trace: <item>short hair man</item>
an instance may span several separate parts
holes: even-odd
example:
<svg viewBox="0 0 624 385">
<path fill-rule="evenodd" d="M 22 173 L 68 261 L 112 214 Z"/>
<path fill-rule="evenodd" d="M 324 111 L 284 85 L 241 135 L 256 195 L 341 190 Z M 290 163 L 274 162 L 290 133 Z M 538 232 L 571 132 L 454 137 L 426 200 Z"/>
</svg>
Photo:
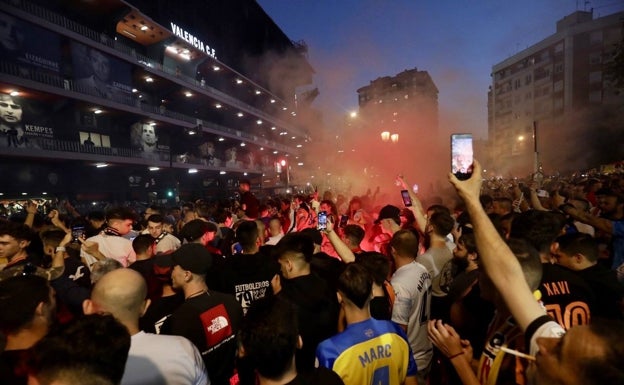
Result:
<svg viewBox="0 0 624 385">
<path fill-rule="evenodd" d="M 86 239 L 82 246 L 81 255 L 85 260 L 90 268 L 92 264 L 99 260 L 110 258 L 117 260 L 125 267 L 132 263 L 136 260 L 136 255 L 132 247 L 131 241 L 123 237 L 125 235 L 131 232 L 135 217 L 134 212 L 128 208 L 122 207 L 118 207 L 110 210 L 106 213 L 107 227 L 97 235 Z"/>
<path fill-rule="evenodd" d="M 534 210 L 530 210 L 517 215 L 512 222 L 510 236 L 528 241 L 540 254 L 543 269 L 542 280 L 539 288 L 541 295 L 541 300 L 547 311 L 556 321 L 566 329 L 572 326 L 589 323 L 591 316 L 591 309 L 595 300 L 594 293 L 584 280 L 572 272 L 558 265 L 550 263 L 555 246 L 555 239 L 560 234 L 565 222 L 564 216 L 560 213 Z"/>
<path fill-rule="evenodd" d="M 298 323 L 296 310 L 293 304 L 286 300 L 276 297 L 269 297 L 254 302 L 245 317 L 239 334 L 240 348 L 240 353 L 257 373 L 260 385 L 283 385 L 297 383 L 302 383 L 332 385 L 339 385 L 344 384 L 337 374 L 323 367 L 319 367 L 310 373 L 299 373 L 296 368 L 295 352 L 302 347 L 302 341 L 298 331 Z"/>
<path fill-rule="evenodd" d="M 161 214 L 152 214 L 147 219 L 147 227 L 143 234 L 150 234 L 154 238 L 154 242 L 156 246 L 155 254 L 164 253 L 169 253 L 174 251 L 180 247 L 181 243 L 179 239 L 173 235 L 165 231 L 163 227 L 165 219 Z"/>
<path fill-rule="evenodd" d="M 365 231 L 359 226 L 350 224 L 345 226 L 342 239 L 345 244 L 349 247 L 354 254 L 358 254 L 363 252 L 360 245 L 363 240 L 365 236 Z"/>
<path fill-rule="evenodd" d="M 32 357 L 29 363 L 28 384 L 37 385 L 71 385 L 75 384 L 92 385 L 117 385 L 121 381 L 130 346 L 130 336 L 125 326 L 120 323 L 111 315 L 103 315 L 95 314 L 79 318 L 43 339 L 33 348 Z"/>
<path fill-rule="evenodd" d="M 616 272 L 608 269 L 598 263 L 598 245 L 595 239 L 589 235 L 581 233 L 572 233 L 560 236 L 555 240 L 557 247 L 555 253 L 557 263 L 577 273 L 590 287 L 595 295 L 595 299 L 590 310 L 593 317 L 599 317 L 615 319 L 623 319 L 622 312 L 624 302 L 624 287 L 617 279 Z"/>
<path fill-rule="evenodd" d="M 30 244 L 33 234 L 30 228 L 24 224 L 7 221 L 5 222 L 0 222 L 0 259 L 6 259 L 7 263 L 2 270 L 8 269 L 21 266 L 29 262 L 28 254 L 26 249 Z"/>
<path fill-rule="evenodd" d="M 282 228 L 281 218 L 277 217 L 273 217 L 269 220 L 268 229 L 269 233 L 269 237 L 265 244 L 268 245 L 276 245 L 279 241 L 284 235 Z"/>
<path fill-rule="evenodd" d="M 260 250 L 261 238 L 257 221 L 244 221 L 236 228 L 236 238 L 243 249 L 242 253 L 232 255 L 226 259 L 220 273 L 220 277 L 218 289 L 226 293 L 235 295 L 245 313 L 253 301 L 272 294 L 271 287 L 271 280 L 280 268 L 271 257 Z"/>
<path fill-rule="evenodd" d="M 396 270 L 391 279 L 391 283 L 395 293 L 395 300 L 392 313 L 392 321 L 396 322 L 406 333 L 419 370 L 418 377 L 418 383 L 425 383 L 430 366 L 433 353 L 433 349 L 431 343 L 427 337 L 426 323 L 429 319 L 431 298 L 431 276 L 425 267 L 416 261 L 418 250 L 418 238 L 411 230 L 399 230 L 393 236 L 390 242 L 390 250 L 396 266 Z"/>
<path fill-rule="evenodd" d="M 33 275 L 20 275 L 0 281 L 0 331 L 6 339 L 6 344 L 0 356 L 0 379 L 6 380 L 5 384 L 25 383 L 25 374 L 22 370 L 25 364 L 25 352 L 48 333 L 52 326 L 56 311 L 56 303 L 53 291 L 46 279 Z"/>
<path fill-rule="evenodd" d="M 209 290 L 205 278 L 206 274 L 211 264 L 211 255 L 201 244 L 191 243 L 183 246 L 170 255 L 167 264 L 173 267 L 171 275 L 174 289 L 184 291 L 185 301 L 165 322 L 161 330 L 161 334 L 181 335 L 191 340 L 200 351 L 209 374 L 210 382 L 216 385 L 227 385 L 234 371 L 234 365 L 237 347 L 235 335 L 239 329 L 243 314 L 242 309 L 234 296 L 229 295 Z"/>
<path fill-rule="evenodd" d="M 272 282 L 274 292 L 279 296 L 287 299 L 297 305 L 297 309 L 301 335 L 303 340 L 303 347 L 297 354 L 297 369 L 301 372 L 307 372 L 313 369 L 315 350 L 319 342 L 335 334 L 337 329 L 338 311 L 338 305 L 335 293 L 323 279 L 312 273 L 310 264 L 314 251 L 314 242 L 309 236 L 299 233 L 292 233 L 287 235 L 278 243 L 276 252 L 281 271 L 281 276 L 276 274 Z"/>
<path fill-rule="evenodd" d="M 132 340 L 123 378 L 120 384 L 124 385 L 154 383 L 179 383 L 199 385 L 207 384 L 208 378 L 202 358 L 196 347 L 188 339 L 177 336 L 168 336 L 145 333 L 139 329 L 139 319 L 145 312 L 150 302 L 147 297 L 147 286 L 145 281 L 139 273 L 131 269 L 118 269 L 105 275 L 95 284 L 90 298 L 83 303 L 84 314 L 111 314 L 128 329 Z"/>
<path fill-rule="evenodd" d="M 416 375 L 417 369 L 410 346 L 404 331 L 394 323 L 386 320 L 376 320 L 371 317 L 369 306 L 372 295 L 372 287 L 373 279 L 364 266 L 353 263 L 348 265 L 340 276 L 338 282 L 338 299 L 341 306 L 344 310 L 348 327 L 343 332 L 320 343 L 317 348 L 316 353 L 319 364 L 331 369 L 340 375 L 346 385 L 386 383 L 401 384 L 417 384 Z"/>
</svg>

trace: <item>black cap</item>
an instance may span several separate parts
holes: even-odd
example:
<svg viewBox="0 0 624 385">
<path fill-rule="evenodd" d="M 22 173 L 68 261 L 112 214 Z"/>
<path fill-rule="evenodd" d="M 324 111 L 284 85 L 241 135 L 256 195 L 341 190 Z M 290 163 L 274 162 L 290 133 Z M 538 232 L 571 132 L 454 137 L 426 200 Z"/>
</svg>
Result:
<svg viewBox="0 0 624 385">
<path fill-rule="evenodd" d="M 155 262 L 158 266 L 166 267 L 178 265 L 183 269 L 199 275 L 205 275 L 211 266 L 212 264 L 212 256 L 204 246 L 198 243 L 189 243 L 183 245 L 171 254 L 157 255 Z"/>
<path fill-rule="evenodd" d="M 218 232 L 218 227 L 214 223 L 205 221 L 200 219 L 195 219 L 185 224 L 181 230 L 180 235 L 182 237 L 188 241 L 191 242 L 196 240 L 203 236 L 207 232 Z"/>
<path fill-rule="evenodd" d="M 376 219 L 374 224 L 378 224 L 384 219 L 392 219 L 398 224 L 400 224 L 400 215 L 401 211 L 398 207 L 391 205 L 386 205 L 380 210 L 377 221 Z"/>
</svg>

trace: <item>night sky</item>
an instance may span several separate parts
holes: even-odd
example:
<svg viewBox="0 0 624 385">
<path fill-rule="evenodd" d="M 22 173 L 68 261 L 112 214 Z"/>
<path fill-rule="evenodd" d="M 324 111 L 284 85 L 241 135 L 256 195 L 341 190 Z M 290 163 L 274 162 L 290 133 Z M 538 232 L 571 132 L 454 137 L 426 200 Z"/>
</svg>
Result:
<svg viewBox="0 0 624 385">
<path fill-rule="evenodd" d="M 576 10 L 594 8 L 594 17 L 607 15 L 624 9 L 624 2 L 616 0 L 522 0 L 477 0 L 471 1 L 433 0 L 257 0 L 266 12 L 292 40 L 303 40 L 309 45 L 309 59 L 316 71 L 314 82 L 321 92 L 314 105 L 322 110 L 328 122 L 332 116 L 345 114 L 357 108 L 357 89 L 382 76 L 392 76 L 404 70 L 414 68 L 428 71 L 439 90 L 439 111 L 441 128 L 451 131 L 473 132 L 477 136 L 487 138 L 487 91 L 491 82 L 490 73 L 493 65 L 538 42 L 555 31 L 557 21 Z"/>
</svg>

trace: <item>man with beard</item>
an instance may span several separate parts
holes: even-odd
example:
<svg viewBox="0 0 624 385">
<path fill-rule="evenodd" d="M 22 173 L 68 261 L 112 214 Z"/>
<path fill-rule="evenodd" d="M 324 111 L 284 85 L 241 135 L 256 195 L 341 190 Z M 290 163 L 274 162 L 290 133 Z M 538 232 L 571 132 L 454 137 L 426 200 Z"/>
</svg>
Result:
<svg viewBox="0 0 624 385">
<path fill-rule="evenodd" d="M 484 344 L 488 325 L 493 316 L 494 310 L 492 303 L 482 298 L 479 283 L 479 274 L 483 274 L 479 269 L 479 257 L 473 233 L 466 233 L 459 238 L 454 249 L 452 260 L 459 272 L 452 282 L 449 290 L 448 299 L 450 306 L 449 320 L 463 337 L 471 342 L 474 350 L 473 357 L 480 357 Z"/>
</svg>

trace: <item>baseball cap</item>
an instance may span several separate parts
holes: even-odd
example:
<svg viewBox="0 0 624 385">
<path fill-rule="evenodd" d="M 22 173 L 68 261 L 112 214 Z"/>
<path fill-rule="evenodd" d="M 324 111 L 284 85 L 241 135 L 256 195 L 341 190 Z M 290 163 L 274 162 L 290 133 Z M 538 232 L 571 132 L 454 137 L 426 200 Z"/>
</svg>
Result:
<svg viewBox="0 0 624 385">
<path fill-rule="evenodd" d="M 202 236 L 207 232 L 217 232 L 218 228 L 214 223 L 205 221 L 200 219 L 195 219 L 185 224 L 181 230 L 180 236 L 190 242 L 194 241 Z"/>
<path fill-rule="evenodd" d="M 378 224 L 384 219 L 392 219 L 398 224 L 400 224 L 400 215 L 401 211 L 398 207 L 391 205 L 386 205 L 379 211 L 378 219 L 373 223 Z"/>
<path fill-rule="evenodd" d="M 212 263 L 212 256 L 204 246 L 198 243 L 189 243 L 183 245 L 171 254 L 161 255 L 157 255 L 155 262 L 158 266 L 167 267 L 171 267 L 178 265 L 184 270 L 192 271 L 190 272 L 202 275 L 206 274 Z"/>
</svg>

